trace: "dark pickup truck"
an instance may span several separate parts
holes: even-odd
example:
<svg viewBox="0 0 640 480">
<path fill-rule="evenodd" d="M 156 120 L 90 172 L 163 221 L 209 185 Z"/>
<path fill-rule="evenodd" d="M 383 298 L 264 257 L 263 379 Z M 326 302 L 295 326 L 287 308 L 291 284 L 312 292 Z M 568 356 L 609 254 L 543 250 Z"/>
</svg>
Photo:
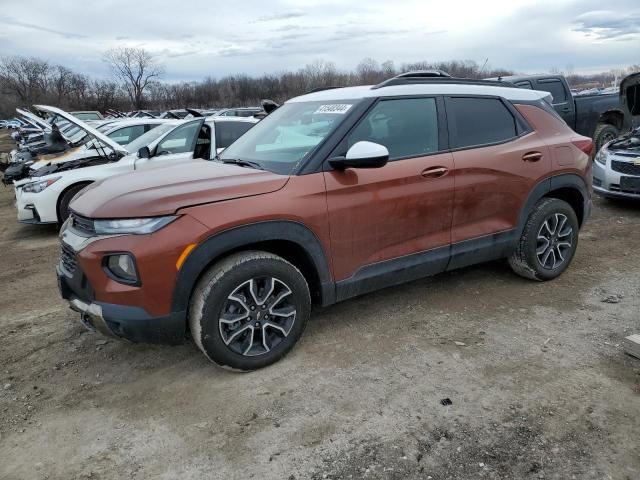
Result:
<svg viewBox="0 0 640 480">
<path fill-rule="evenodd" d="M 572 129 L 578 133 L 592 138 L 597 151 L 607 142 L 616 138 L 625 130 L 625 118 L 618 93 L 610 94 L 599 94 L 579 96 L 573 96 L 565 78 L 560 75 L 536 75 L 524 76 L 517 75 L 490 79 L 499 80 L 511 83 L 518 87 L 550 92 L 553 97 L 553 106 L 558 113 Z"/>
</svg>

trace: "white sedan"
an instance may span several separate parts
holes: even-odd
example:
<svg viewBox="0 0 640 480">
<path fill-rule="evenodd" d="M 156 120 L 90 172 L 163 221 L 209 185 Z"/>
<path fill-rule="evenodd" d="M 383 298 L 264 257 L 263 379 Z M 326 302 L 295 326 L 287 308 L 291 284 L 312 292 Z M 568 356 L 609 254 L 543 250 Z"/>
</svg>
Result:
<svg viewBox="0 0 640 480">
<path fill-rule="evenodd" d="M 103 149 L 97 149 L 95 157 L 69 162 L 53 163 L 37 170 L 32 177 L 14 182 L 19 222 L 33 224 L 62 223 L 69 215 L 69 203 L 78 192 L 95 181 L 136 170 L 172 165 L 176 162 L 198 159 L 210 160 L 259 121 L 253 118 L 215 117 L 168 121 L 154 128 L 127 145 L 127 149 L 139 152 L 132 154 L 112 139 L 69 114 L 54 107 L 39 106 L 38 108 L 54 113 L 77 125 L 111 151 L 106 155 Z"/>
</svg>

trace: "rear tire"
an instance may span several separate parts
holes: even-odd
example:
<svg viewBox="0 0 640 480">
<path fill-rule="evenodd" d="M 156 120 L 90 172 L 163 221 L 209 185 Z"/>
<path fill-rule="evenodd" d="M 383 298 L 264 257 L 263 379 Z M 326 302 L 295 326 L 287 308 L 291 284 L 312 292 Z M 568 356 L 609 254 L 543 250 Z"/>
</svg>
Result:
<svg viewBox="0 0 640 480">
<path fill-rule="evenodd" d="M 69 204 L 78 193 L 89 184 L 78 184 L 80 185 L 75 185 L 70 188 L 63 193 L 60 199 L 58 210 L 58 220 L 60 226 L 66 221 L 70 214 L 69 208 Z"/>
<path fill-rule="evenodd" d="M 578 242 L 579 224 L 576 213 L 570 205 L 565 201 L 553 198 L 543 198 L 534 207 L 527 220 L 516 250 L 509 259 L 509 263 L 515 273 L 525 278 L 540 281 L 552 280 L 562 274 L 570 264 L 577 248 Z"/>
<path fill-rule="evenodd" d="M 247 251 L 231 255 L 216 264 L 207 271 L 197 285 L 192 296 L 189 312 L 189 324 L 192 336 L 199 349 L 213 362 L 223 367 L 240 371 L 250 371 L 265 367 L 278 361 L 291 350 L 303 333 L 310 315 L 311 301 L 308 284 L 300 271 L 281 257 L 263 251 Z"/>
</svg>

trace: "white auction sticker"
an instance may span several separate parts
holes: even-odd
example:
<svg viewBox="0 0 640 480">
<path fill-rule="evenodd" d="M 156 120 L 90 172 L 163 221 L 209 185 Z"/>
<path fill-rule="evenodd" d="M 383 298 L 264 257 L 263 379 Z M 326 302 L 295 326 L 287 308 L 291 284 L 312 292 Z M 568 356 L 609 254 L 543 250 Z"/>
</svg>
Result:
<svg viewBox="0 0 640 480">
<path fill-rule="evenodd" d="M 352 106 L 352 104 L 328 104 L 326 105 L 322 105 L 313 113 L 318 114 L 345 114 Z"/>
</svg>

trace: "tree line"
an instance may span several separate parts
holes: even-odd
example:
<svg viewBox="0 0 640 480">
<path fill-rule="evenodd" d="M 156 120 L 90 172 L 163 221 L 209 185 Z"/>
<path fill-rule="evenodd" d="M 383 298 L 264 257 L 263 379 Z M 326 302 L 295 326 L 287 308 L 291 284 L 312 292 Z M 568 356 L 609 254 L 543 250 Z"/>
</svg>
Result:
<svg viewBox="0 0 640 480">
<path fill-rule="evenodd" d="M 480 78 L 503 76 L 515 73 L 509 69 L 491 68 L 471 60 L 434 62 L 425 61 L 395 65 L 393 61 L 378 62 L 366 57 L 351 71 L 340 71 L 332 62 L 316 60 L 297 70 L 254 76 L 243 74 L 228 75 L 218 79 L 207 77 L 200 81 L 184 82 L 165 82 L 160 79 L 166 70 L 146 49 L 120 48 L 105 52 L 104 59 L 112 72 L 111 79 L 96 79 L 40 58 L 13 56 L 0 59 L 0 119 L 13 116 L 16 108 L 40 103 L 54 105 L 67 110 L 98 110 L 103 112 L 108 109 L 127 111 L 137 109 L 165 110 L 189 107 L 200 108 L 259 105 L 261 99 L 267 98 L 280 102 L 316 88 L 335 86 L 348 86 L 378 83 L 399 73 L 411 70 L 438 69 L 457 77 Z M 567 71 L 571 85 L 608 85 L 625 71 L 621 70 L 586 76 Z"/>
</svg>

